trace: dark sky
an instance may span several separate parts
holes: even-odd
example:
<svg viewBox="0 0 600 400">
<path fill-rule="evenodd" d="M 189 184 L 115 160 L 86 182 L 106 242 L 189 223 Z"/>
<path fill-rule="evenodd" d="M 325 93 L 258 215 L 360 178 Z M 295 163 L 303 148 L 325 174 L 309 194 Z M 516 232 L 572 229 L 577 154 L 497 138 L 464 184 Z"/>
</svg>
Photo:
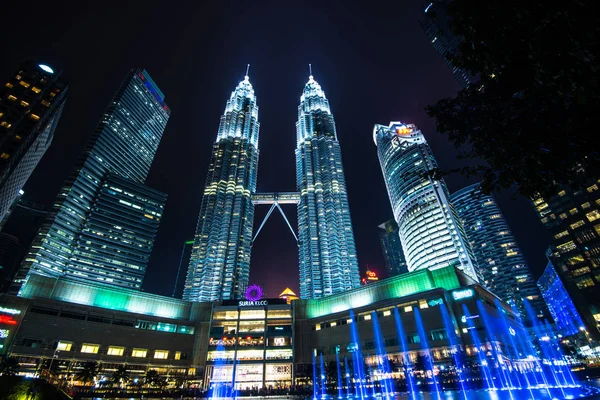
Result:
<svg viewBox="0 0 600 400">
<path fill-rule="evenodd" d="M 458 166 L 454 147 L 435 131 L 434 123 L 422 109 L 441 98 L 451 96 L 459 89 L 439 55 L 435 52 L 418 24 L 423 2 L 416 0 L 390 2 L 356 1 L 211 1 L 154 1 L 134 2 L 16 1 L 4 2 L 2 13 L 3 45 L 1 53 L 0 78 L 7 78 L 22 60 L 35 59 L 62 70 L 70 85 L 67 104 L 52 146 L 25 187 L 26 197 L 39 202 L 51 204 L 125 74 L 131 67 L 145 67 L 165 94 L 172 113 L 146 184 L 167 193 L 169 197 L 144 284 L 144 291 L 171 295 L 184 240 L 193 238 L 211 149 L 227 98 L 244 75 L 246 63 L 251 63 L 250 78 L 258 97 L 260 127 L 258 191 L 295 191 L 295 127 L 299 97 L 308 77 L 308 63 L 312 63 L 315 79 L 321 84 L 330 101 L 341 145 L 359 261 L 362 271 L 369 263 L 375 271 L 384 272 L 377 226 L 392 216 L 372 137 L 373 124 L 399 120 L 415 124 L 424 132 L 442 168 Z M 259 236 L 252 253 L 251 282 L 261 284 L 269 297 L 276 297 L 286 286 L 298 290 L 298 259 L 296 243 L 280 215 L 273 215 Z M 544 251 L 549 238 L 525 199 L 512 199 L 510 192 L 496 196 L 537 279 L 545 265 Z M 452 176 L 446 179 L 451 192 L 470 182 L 460 176 Z M 256 210 L 255 230 L 269 208 L 263 205 Z M 284 208 L 295 228 L 297 215 L 293 205 Z"/>
</svg>

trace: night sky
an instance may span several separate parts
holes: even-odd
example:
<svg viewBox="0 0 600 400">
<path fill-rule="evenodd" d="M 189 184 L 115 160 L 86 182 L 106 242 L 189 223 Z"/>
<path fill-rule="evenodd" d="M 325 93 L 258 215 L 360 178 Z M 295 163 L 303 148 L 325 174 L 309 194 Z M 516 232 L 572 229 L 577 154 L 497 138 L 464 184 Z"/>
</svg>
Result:
<svg viewBox="0 0 600 400">
<path fill-rule="evenodd" d="M 426 105 L 455 94 L 458 88 L 440 56 L 434 50 L 417 22 L 423 9 L 421 0 L 392 2 L 319 1 L 315 2 L 261 1 L 201 1 L 89 2 L 59 1 L 7 2 L 2 9 L 3 44 L 1 53 L 0 80 L 12 75 L 21 60 L 34 59 L 61 70 L 70 85 L 67 103 L 53 143 L 25 187 L 26 198 L 50 205 L 76 162 L 102 114 L 128 70 L 133 67 L 145 68 L 163 91 L 172 113 L 146 184 L 170 195 L 144 283 L 144 291 L 171 296 L 184 241 L 193 238 L 211 150 L 225 103 L 251 63 L 250 78 L 258 99 L 260 128 L 260 156 L 257 191 L 295 191 L 295 125 L 300 94 L 308 78 L 308 63 L 312 63 L 314 76 L 324 89 L 335 117 L 341 147 L 360 268 L 363 272 L 369 264 L 374 271 L 385 273 L 377 226 L 392 216 L 372 137 L 374 123 L 388 124 L 392 120 L 416 124 L 426 136 L 442 169 L 459 166 L 454 147 L 435 131 L 434 123 L 423 110 Z M 298 258 L 296 242 L 279 214 L 274 213 L 260 234 L 253 248 L 250 282 L 262 285 L 268 297 L 275 297 L 287 286 L 298 291 Z M 526 200 L 506 191 L 496 196 L 537 280 L 545 265 L 544 252 L 550 239 Z M 451 193 L 471 182 L 459 175 L 446 178 Z M 270 207 L 261 205 L 255 212 L 255 231 Z M 296 207 L 283 206 L 292 224 L 296 228 Z"/>
</svg>

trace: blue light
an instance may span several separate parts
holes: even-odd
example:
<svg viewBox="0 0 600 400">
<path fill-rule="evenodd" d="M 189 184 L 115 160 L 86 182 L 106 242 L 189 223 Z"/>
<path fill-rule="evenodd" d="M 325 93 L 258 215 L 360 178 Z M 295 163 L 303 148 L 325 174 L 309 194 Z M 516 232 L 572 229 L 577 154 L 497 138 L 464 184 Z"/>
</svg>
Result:
<svg viewBox="0 0 600 400">
<path fill-rule="evenodd" d="M 453 295 L 454 300 L 460 300 L 473 297 L 474 293 L 473 289 L 468 288 L 468 289 L 459 290 L 452 292 L 452 297 Z"/>
<path fill-rule="evenodd" d="M 53 69 L 48 66 L 43 64 L 41 64 L 37 65 L 44 71 L 49 73 L 52 74 L 54 73 Z"/>
</svg>

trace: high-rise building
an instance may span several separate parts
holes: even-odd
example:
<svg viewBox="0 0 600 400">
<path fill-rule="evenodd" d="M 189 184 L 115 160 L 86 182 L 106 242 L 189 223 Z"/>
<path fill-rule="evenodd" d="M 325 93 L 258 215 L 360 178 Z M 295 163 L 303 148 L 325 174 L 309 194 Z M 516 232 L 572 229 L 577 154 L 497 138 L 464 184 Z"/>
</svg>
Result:
<svg viewBox="0 0 600 400">
<path fill-rule="evenodd" d="M 11 256 L 1 265 L 5 268 L 0 269 L 0 292 L 3 292 L 9 288 L 17 270 L 24 258 L 41 224 L 48 214 L 48 207 L 28 200 L 20 196 L 12 208 L 2 227 L 0 237 L 1 247 L 7 248 L 11 249 L 16 243 L 17 248 L 7 253 Z"/>
<path fill-rule="evenodd" d="M 52 142 L 55 130 L 63 110 L 66 98 L 67 84 L 59 78 L 61 72 L 52 70 L 49 66 L 28 61 L 21 64 L 13 76 L 0 87 L 0 227 L 6 219 L 22 188 Z"/>
<path fill-rule="evenodd" d="M 69 279 L 140 289 L 145 266 L 141 261 L 152 244 L 147 242 L 159 221 L 162 205 L 156 204 L 164 200 L 165 196 L 143 186 L 170 114 L 170 110 L 165 103 L 163 94 L 144 69 L 132 69 L 127 75 L 105 112 L 74 171 L 61 189 L 49 215 L 42 225 L 16 278 L 11 292 L 19 289 L 31 273 L 55 277 L 63 276 Z M 106 254 L 112 255 L 113 262 L 107 263 Z M 141 244 L 133 254 L 130 249 Z"/>
<path fill-rule="evenodd" d="M 437 169 L 437 163 L 430 148 L 421 132 L 415 125 L 392 121 L 389 126 L 375 125 L 373 133 L 380 163 L 395 219 L 398 225 L 401 243 L 409 272 L 424 269 L 436 269 L 454 265 L 476 280 L 480 280 L 476 270 L 476 262 L 462 224 L 450 202 L 448 190 L 444 181 L 436 179 L 433 172 Z"/>
<path fill-rule="evenodd" d="M 298 206 L 298 236 L 300 271 L 300 297 L 304 299 L 318 298 L 352 289 L 360 286 L 360 278 L 341 155 L 334 119 L 329 103 L 320 86 L 311 75 L 302 93 L 298 110 L 296 157 L 296 178 L 300 200 Z"/>
<path fill-rule="evenodd" d="M 550 232 L 552 236 L 549 258 L 570 296 L 585 324 L 587 331 L 600 340 L 600 180 L 590 182 L 588 186 L 581 189 L 576 189 L 568 187 L 561 188 L 557 195 L 546 197 L 537 197 L 532 200 L 542 222 Z"/>
<path fill-rule="evenodd" d="M 182 299 L 190 301 L 212 301 L 242 298 L 248 283 L 249 274 L 254 212 L 254 207 L 251 196 L 255 193 L 259 152 L 258 146 L 259 128 L 257 98 L 247 75 L 238 85 L 227 102 L 220 123 L 216 140 L 214 144 L 200 210 L 194 243 Z"/>
<path fill-rule="evenodd" d="M 408 270 L 404 255 L 400 238 L 398 225 L 394 219 L 390 219 L 377 227 L 380 228 L 379 235 L 388 276 L 389 277 L 409 272 Z"/>
<path fill-rule="evenodd" d="M 474 78 L 466 71 L 460 68 L 453 66 L 448 59 L 448 55 L 457 51 L 460 43 L 460 39 L 450 31 L 449 20 L 446 11 L 448 2 L 444 0 L 434 0 L 427 2 L 424 8 L 424 14 L 420 21 L 421 26 L 431 42 L 435 50 L 443 57 L 444 61 L 452 73 L 461 88 L 466 88 L 474 82 Z"/>
<path fill-rule="evenodd" d="M 580 329 L 585 327 L 583 321 L 576 308 L 552 263 L 549 261 L 542 275 L 539 279 L 537 283 L 544 299 L 555 323 L 557 332 L 565 336 L 575 335 L 580 333 Z"/>
<path fill-rule="evenodd" d="M 479 273 L 486 288 L 517 309 L 523 319 L 528 320 L 528 315 L 522 299 L 527 299 L 538 316 L 543 319 L 549 317 L 546 306 L 530 270 L 514 237 L 495 199 L 491 196 L 480 192 L 478 183 L 463 188 L 451 195 L 450 200 L 462 222 L 477 262 Z"/>
</svg>

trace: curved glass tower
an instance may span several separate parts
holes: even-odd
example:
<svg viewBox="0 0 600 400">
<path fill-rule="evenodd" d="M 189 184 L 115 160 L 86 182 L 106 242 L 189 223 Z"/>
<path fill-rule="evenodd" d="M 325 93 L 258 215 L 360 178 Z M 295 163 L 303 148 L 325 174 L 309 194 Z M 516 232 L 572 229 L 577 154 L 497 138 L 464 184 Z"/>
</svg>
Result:
<svg viewBox="0 0 600 400">
<path fill-rule="evenodd" d="M 462 222 L 476 258 L 483 284 L 492 292 L 503 300 L 517 309 L 525 321 L 529 319 L 522 299 L 527 299 L 537 314 L 543 318 L 549 318 L 543 299 L 529 268 L 513 235 L 494 197 L 480 192 L 478 183 L 466 187 L 452 194 L 450 198 L 455 209 Z"/>
<path fill-rule="evenodd" d="M 224 113 L 221 118 L 217 137 L 214 144 L 200 210 L 194 243 L 182 299 L 190 301 L 211 301 L 241 298 L 248 283 L 254 212 L 251 195 L 255 193 L 259 152 L 258 147 L 259 128 L 258 115 L 258 108 L 253 88 L 247 75 L 238 85 L 227 102 Z"/>
<path fill-rule="evenodd" d="M 431 172 L 437 168 L 437 163 L 430 148 L 421 132 L 415 125 L 392 121 L 389 126 L 374 125 L 374 141 L 378 148 L 378 155 L 393 211 L 394 217 L 399 227 L 399 233 L 409 272 L 424 269 L 435 269 L 452 265 L 456 266 L 474 279 L 479 281 L 475 268 L 476 264 L 462 225 L 450 203 L 448 191 L 444 181 L 432 179 Z"/>
<path fill-rule="evenodd" d="M 360 286 L 360 278 L 342 163 L 340 146 L 337 137 L 334 119 L 324 92 L 311 74 L 301 96 L 296 127 L 297 136 L 296 159 L 296 169 L 297 187 L 300 194 L 298 209 L 300 280 L 300 297 L 304 299 L 317 298 L 345 291 Z"/>
</svg>

